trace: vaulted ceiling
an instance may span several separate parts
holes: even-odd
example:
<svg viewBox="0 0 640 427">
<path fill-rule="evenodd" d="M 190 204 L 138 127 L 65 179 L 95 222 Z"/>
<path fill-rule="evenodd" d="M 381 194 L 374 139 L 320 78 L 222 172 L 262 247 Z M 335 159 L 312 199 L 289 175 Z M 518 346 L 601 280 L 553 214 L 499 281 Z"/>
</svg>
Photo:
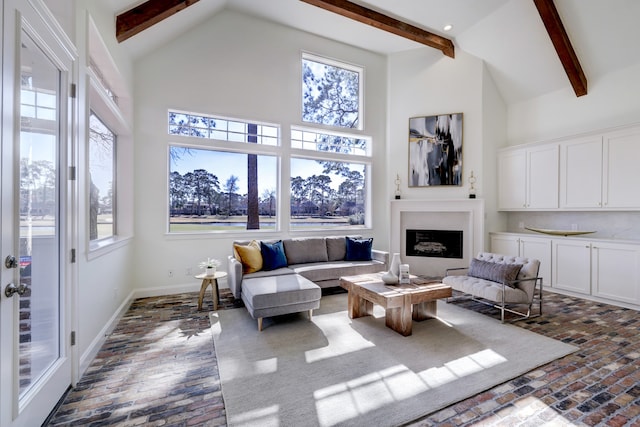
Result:
<svg viewBox="0 0 640 427">
<path fill-rule="evenodd" d="M 369 0 L 351 0 L 356 4 L 388 17 L 452 40 L 456 51 L 461 50 L 483 59 L 505 102 L 511 104 L 530 99 L 557 90 L 575 91 L 557 53 L 535 3 L 553 3 L 575 53 L 575 63 L 579 63 L 590 86 L 596 85 L 601 76 L 640 63 L 640 50 L 637 45 L 640 35 L 640 0 L 556 0 L 552 2 L 537 0 Z M 190 5 L 129 38 L 123 39 L 122 44 L 135 60 L 227 8 L 383 54 L 390 54 L 425 47 L 421 43 L 312 5 L 313 1 L 284 0 L 168 0 L 172 3 Z M 106 0 L 116 16 L 142 3 L 129 0 Z M 447 23 L 454 27 L 447 33 L 442 29 Z"/>
</svg>

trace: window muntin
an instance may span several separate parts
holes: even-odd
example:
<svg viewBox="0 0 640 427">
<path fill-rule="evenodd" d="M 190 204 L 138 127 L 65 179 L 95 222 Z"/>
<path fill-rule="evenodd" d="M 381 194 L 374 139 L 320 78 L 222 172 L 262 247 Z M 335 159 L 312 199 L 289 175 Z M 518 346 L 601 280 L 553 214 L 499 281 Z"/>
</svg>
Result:
<svg viewBox="0 0 640 427">
<path fill-rule="evenodd" d="M 89 205 L 89 241 L 95 241 L 110 238 L 116 234 L 114 218 L 116 214 L 114 201 L 115 183 L 116 136 L 98 116 L 92 111 L 89 118 L 89 172 L 90 176 Z"/>
<path fill-rule="evenodd" d="M 170 135 L 178 135 L 227 141 L 254 143 L 271 146 L 277 146 L 279 139 L 279 130 L 278 126 L 265 124 L 255 124 L 238 120 L 233 120 L 224 118 L 191 113 L 174 111 L 169 111 L 168 122 Z"/>
<path fill-rule="evenodd" d="M 173 233 L 242 231 L 248 229 L 277 230 L 277 186 L 278 160 L 276 156 L 170 145 L 169 150 L 170 161 L 169 174 L 169 232 Z M 250 194 L 249 169 L 252 156 L 256 163 L 256 181 L 257 197 L 252 200 L 257 203 L 258 218 L 250 214 L 252 201 Z"/>
<path fill-rule="evenodd" d="M 353 155 L 366 156 L 370 155 L 371 139 L 367 137 L 347 135 L 312 129 L 307 129 L 296 127 L 292 127 L 291 132 L 291 147 L 304 150 L 330 152 L 342 154 Z"/>
<path fill-rule="evenodd" d="M 304 122 L 338 127 L 362 129 L 361 114 L 363 110 L 362 93 L 362 80 L 363 72 L 362 68 L 312 55 L 303 53 L 302 60 L 302 121 Z"/>
<path fill-rule="evenodd" d="M 342 228 L 364 228 L 365 224 L 367 203 L 366 199 L 367 195 L 366 186 L 368 164 L 300 158 L 291 158 L 291 204 L 290 209 L 292 230 L 299 230 L 325 228 L 335 229 Z"/>
</svg>

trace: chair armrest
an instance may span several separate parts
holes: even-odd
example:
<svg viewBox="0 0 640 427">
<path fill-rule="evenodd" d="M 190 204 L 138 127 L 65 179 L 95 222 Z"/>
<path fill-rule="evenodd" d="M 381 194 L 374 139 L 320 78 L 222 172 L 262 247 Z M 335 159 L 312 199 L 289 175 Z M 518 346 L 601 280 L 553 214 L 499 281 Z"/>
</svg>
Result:
<svg viewBox="0 0 640 427">
<path fill-rule="evenodd" d="M 467 271 L 470 269 L 467 267 L 459 267 L 457 268 L 450 268 L 445 270 L 445 276 L 458 275 L 464 275 L 463 272 L 463 271 Z M 456 272 L 453 274 L 451 274 L 451 272 Z"/>
<path fill-rule="evenodd" d="M 229 254 L 228 259 L 228 284 L 231 291 L 235 298 L 238 299 L 241 297 L 241 288 L 243 276 L 243 272 L 242 263 L 233 256 Z"/>
<path fill-rule="evenodd" d="M 389 252 L 385 251 L 377 250 L 373 249 L 372 252 L 372 259 L 378 261 L 383 262 L 385 265 L 386 269 L 389 265 Z"/>
<path fill-rule="evenodd" d="M 502 282 L 503 290 L 503 295 L 507 286 L 520 289 L 526 292 L 529 298 L 530 303 L 534 299 L 536 292 L 536 288 L 539 282 L 540 287 L 538 292 L 542 295 L 543 283 L 543 277 L 532 277 L 534 278 L 522 279 L 518 279 L 511 281 L 506 280 Z M 529 286 L 523 287 L 517 285 L 525 282 L 534 282 L 533 287 Z"/>
</svg>

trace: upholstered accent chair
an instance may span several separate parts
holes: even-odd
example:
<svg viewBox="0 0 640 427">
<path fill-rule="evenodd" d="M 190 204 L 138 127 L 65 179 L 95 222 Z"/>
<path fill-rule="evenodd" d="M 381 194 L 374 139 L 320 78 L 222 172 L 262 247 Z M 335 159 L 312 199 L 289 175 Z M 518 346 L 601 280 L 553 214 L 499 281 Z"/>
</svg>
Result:
<svg viewBox="0 0 640 427">
<path fill-rule="evenodd" d="M 526 319 L 542 315 L 543 287 L 543 278 L 538 276 L 540 261 L 536 259 L 511 256 L 486 252 L 481 252 L 473 259 L 468 267 L 447 269 L 442 281 L 453 289 L 462 293 L 481 303 L 487 304 L 499 309 L 501 313 L 501 322 L 505 322 L 505 311 L 519 316 L 516 320 Z M 535 314 L 533 309 L 536 304 L 537 308 Z"/>
</svg>

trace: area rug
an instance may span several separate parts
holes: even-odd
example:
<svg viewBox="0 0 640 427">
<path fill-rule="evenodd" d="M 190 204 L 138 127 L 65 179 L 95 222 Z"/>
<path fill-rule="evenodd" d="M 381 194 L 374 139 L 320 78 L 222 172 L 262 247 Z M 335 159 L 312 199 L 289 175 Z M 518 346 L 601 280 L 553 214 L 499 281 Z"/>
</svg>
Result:
<svg viewBox="0 0 640 427">
<path fill-rule="evenodd" d="M 258 332 L 257 323 L 245 309 L 212 312 L 210 316 L 228 424 L 232 426 L 396 426 L 416 419 L 495 386 L 577 350 L 577 348 L 455 305 L 438 301 L 438 318 L 413 323 L 413 334 L 406 338 L 386 327 L 383 310 L 376 306 L 373 316 L 350 320 L 347 315 L 347 294 L 323 296 L 320 309 L 314 312 L 313 320 L 309 323 L 306 313 L 265 319 L 262 332 Z"/>
</svg>

